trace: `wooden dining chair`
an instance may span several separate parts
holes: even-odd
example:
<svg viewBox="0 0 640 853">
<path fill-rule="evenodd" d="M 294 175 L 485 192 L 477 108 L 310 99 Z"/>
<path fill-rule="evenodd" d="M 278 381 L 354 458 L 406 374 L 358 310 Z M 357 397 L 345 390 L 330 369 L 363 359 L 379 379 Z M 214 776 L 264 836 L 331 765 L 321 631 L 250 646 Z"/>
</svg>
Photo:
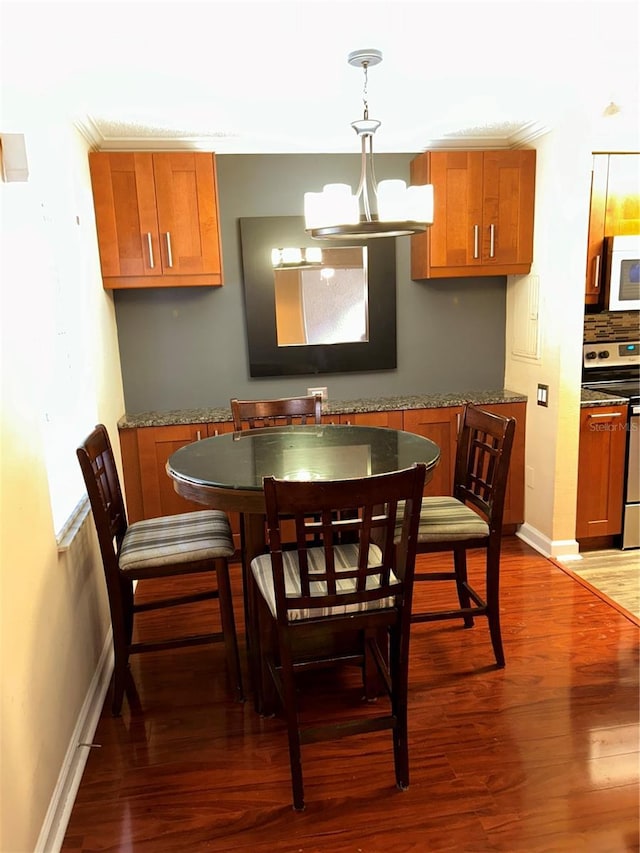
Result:
<svg viewBox="0 0 640 853">
<path fill-rule="evenodd" d="M 130 654 L 149 652 L 215 642 L 224 642 L 227 668 L 235 700 L 243 700 L 241 671 L 229 575 L 228 560 L 234 553 L 234 544 L 227 515 L 222 511 L 206 510 L 148 519 L 128 524 L 121 488 L 109 436 L 104 425 L 99 424 L 76 450 L 87 490 L 97 533 L 107 589 L 113 631 L 114 677 L 112 713 L 120 716 Z M 219 600 L 221 631 L 186 635 L 146 641 L 133 639 L 135 613 L 204 601 L 210 599 Z M 180 577 L 201 572 L 209 584 L 204 591 L 136 603 L 134 582 L 152 578 Z"/>
<path fill-rule="evenodd" d="M 296 423 L 306 424 L 311 423 L 320 424 L 322 411 L 322 396 L 307 396 L 259 400 L 240 400 L 233 398 L 230 402 L 235 431 L 246 429 L 285 425 Z"/>
<path fill-rule="evenodd" d="M 267 477 L 264 481 L 270 553 L 255 557 L 251 563 L 251 580 L 255 584 L 259 630 L 259 655 L 262 665 L 261 678 L 272 680 L 286 716 L 294 809 L 304 809 L 301 744 L 383 729 L 391 729 L 397 787 L 405 790 L 409 783 L 407 723 L 407 693 L 411 603 L 419 510 L 426 470 L 424 463 L 409 469 L 365 478 L 339 481 L 289 481 Z M 298 713 L 297 674 L 343 661 L 365 666 L 375 664 L 390 700 L 390 707 L 334 723 L 317 718 L 313 722 Z M 283 520 L 295 518 L 296 550 L 285 550 L 282 539 Z M 337 535 L 346 530 L 353 532 L 357 540 L 349 544 L 335 544 Z M 341 646 L 339 638 L 351 633 L 358 642 Z M 397 548 L 393 545 L 396 523 L 401 530 Z"/>
<path fill-rule="evenodd" d="M 427 496 L 423 498 L 418 535 L 417 553 L 451 552 L 454 570 L 432 571 L 419 569 L 415 574 L 415 582 L 455 580 L 459 606 L 451 609 L 417 609 L 420 596 L 416 594 L 412 619 L 414 623 L 461 618 L 466 627 L 472 627 L 476 616 L 486 616 L 497 665 L 503 668 L 505 661 L 501 635 L 499 594 L 503 515 L 508 474 L 516 423 L 514 418 L 495 415 L 469 403 L 465 405 L 461 416 L 458 435 L 452 496 Z M 473 549 L 484 549 L 486 563 L 483 593 L 470 585 L 467 568 L 467 552 Z"/>
</svg>

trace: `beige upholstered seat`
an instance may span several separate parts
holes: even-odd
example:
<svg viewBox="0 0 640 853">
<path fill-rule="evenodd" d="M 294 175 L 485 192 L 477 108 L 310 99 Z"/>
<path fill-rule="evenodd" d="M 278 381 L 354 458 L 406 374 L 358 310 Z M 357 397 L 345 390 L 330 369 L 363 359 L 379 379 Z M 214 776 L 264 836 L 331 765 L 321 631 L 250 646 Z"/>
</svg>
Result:
<svg viewBox="0 0 640 853">
<path fill-rule="evenodd" d="M 428 497 L 423 497 L 418 536 L 421 544 L 432 542 L 463 540 L 471 538 L 489 536 L 489 525 L 473 510 L 453 497 Z"/>
<path fill-rule="evenodd" d="M 160 566 L 231 557 L 235 551 L 228 518 L 224 512 L 213 510 L 205 510 L 171 516 L 148 519 L 129 525 L 124 536 L 119 556 L 120 571 L 137 573 L 146 569 L 154 571 Z"/>
<path fill-rule="evenodd" d="M 128 526 L 121 489 L 108 433 L 104 425 L 98 425 L 77 450 L 97 532 L 107 587 L 113 631 L 114 662 L 114 679 L 112 713 L 119 716 L 122 707 L 129 656 L 135 653 L 224 641 L 227 669 L 236 699 L 243 699 L 241 673 L 229 576 L 228 559 L 235 551 L 227 514 L 216 510 L 207 510 L 139 521 Z M 222 631 L 187 635 L 151 641 L 132 642 L 134 615 L 139 612 L 208 600 L 219 599 Z M 200 573 L 209 581 L 206 590 L 189 594 L 180 591 L 168 598 L 136 604 L 134 592 L 134 580 L 175 576 L 179 588 L 179 576 Z"/>
<path fill-rule="evenodd" d="M 293 608 L 288 610 L 288 618 L 292 621 L 359 612 L 369 609 L 376 609 L 393 606 L 393 597 L 385 599 L 380 599 L 335 605 L 324 608 Z M 336 545 L 332 552 L 336 566 L 336 589 L 339 595 L 356 592 L 356 578 L 354 574 L 358 560 L 358 546 L 354 544 Z M 271 556 L 268 554 L 259 556 L 252 561 L 251 569 L 259 590 L 274 617 L 277 618 L 277 613 Z M 307 551 L 307 557 L 309 565 L 310 589 L 311 596 L 324 596 L 328 594 L 326 580 L 312 581 L 314 575 L 324 576 L 326 571 L 325 554 L 323 548 L 314 548 Z M 283 551 L 283 564 L 285 584 L 285 594 L 289 597 L 300 597 L 301 593 L 299 555 L 297 551 Z M 379 548 L 372 544 L 369 551 L 368 566 L 374 566 L 381 563 L 382 554 Z M 380 585 L 379 575 L 374 574 L 367 578 L 366 589 L 373 589 Z M 392 573 L 389 584 L 400 583 Z"/>
</svg>

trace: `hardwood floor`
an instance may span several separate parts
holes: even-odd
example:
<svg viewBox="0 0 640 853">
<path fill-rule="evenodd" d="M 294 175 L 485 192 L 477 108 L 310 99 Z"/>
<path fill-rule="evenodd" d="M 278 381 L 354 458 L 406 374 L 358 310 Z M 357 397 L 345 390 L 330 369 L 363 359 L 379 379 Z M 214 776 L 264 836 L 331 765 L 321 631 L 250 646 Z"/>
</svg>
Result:
<svg viewBox="0 0 640 853">
<path fill-rule="evenodd" d="M 638 629 L 627 618 L 515 537 L 508 539 L 503 550 L 502 621 L 507 668 L 496 670 L 485 619 L 466 631 L 456 621 L 416 625 L 412 632 L 410 687 L 411 786 L 405 793 L 395 789 L 390 734 L 382 732 L 302 747 L 307 811 L 292 812 L 286 732 L 282 720 L 257 717 L 251 701 L 239 705 L 228 698 L 222 647 L 200 647 L 133 658 L 132 669 L 141 705 L 133 711 L 126 698 L 121 719 L 110 717 L 108 697 L 94 740 L 102 746 L 91 751 L 62 848 L 65 853 L 104 851 L 157 853 L 225 851 L 267 853 L 420 853 L 424 851 L 532 853 L 615 853 L 638 850 L 639 739 L 638 730 Z M 306 715 L 339 714 L 346 701 L 335 687 L 347 688 L 346 704 L 360 701 L 360 683 L 355 668 L 307 678 L 301 697 Z M 242 607 L 238 567 L 234 567 L 237 615 L 241 625 Z M 327 707 L 315 691 L 321 685 L 333 692 Z M 435 583 L 418 585 L 416 595 L 434 594 Z M 197 606 L 190 621 L 202 621 L 202 605 Z M 434 562 L 435 556 L 420 556 L 420 562 Z"/>
</svg>

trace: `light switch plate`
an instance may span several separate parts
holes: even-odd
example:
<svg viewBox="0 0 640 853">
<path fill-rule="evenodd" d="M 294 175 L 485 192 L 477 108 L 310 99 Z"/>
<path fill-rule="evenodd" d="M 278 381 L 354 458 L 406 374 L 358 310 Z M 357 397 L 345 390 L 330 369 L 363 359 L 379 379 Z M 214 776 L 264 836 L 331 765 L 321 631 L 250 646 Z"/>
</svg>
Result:
<svg viewBox="0 0 640 853">
<path fill-rule="evenodd" d="M 539 406 L 548 407 L 548 400 L 549 386 L 544 384 L 538 384 L 537 389 L 537 403 Z"/>
<path fill-rule="evenodd" d="M 324 404 L 328 401 L 328 390 L 327 386 L 317 386 L 315 387 L 307 387 L 307 395 L 313 396 L 320 395 Z"/>
</svg>

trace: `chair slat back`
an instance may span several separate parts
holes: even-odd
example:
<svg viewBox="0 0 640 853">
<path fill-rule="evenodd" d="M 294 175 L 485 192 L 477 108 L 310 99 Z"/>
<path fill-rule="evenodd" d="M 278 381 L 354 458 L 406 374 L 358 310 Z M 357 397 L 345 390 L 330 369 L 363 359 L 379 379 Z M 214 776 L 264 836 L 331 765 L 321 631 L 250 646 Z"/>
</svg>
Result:
<svg viewBox="0 0 640 853">
<path fill-rule="evenodd" d="M 111 444 L 105 425 L 99 424 L 76 451 L 82 472 L 96 526 L 103 561 L 107 569 L 107 561 L 117 569 L 117 553 L 127 528 L 127 518 L 119 479 Z"/>
<path fill-rule="evenodd" d="M 264 482 L 269 542 L 273 572 L 278 621 L 287 622 L 290 610 L 323 609 L 340 605 L 356 605 L 375 600 L 406 596 L 412 588 L 420 509 L 426 469 L 422 463 L 402 471 L 351 480 L 298 482 L 266 477 Z M 294 518 L 296 537 L 295 546 L 299 575 L 299 594 L 285 594 L 285 571 L 293 571 L 284 544 L 283 521 Z M 398 513 L 402 513 L 403 534 L 398 547 L 394 547 L 394 532 Z M 335 545 L 351 542 L 350 560 L 345 564 L 345 550 Z"/>
<path fill-rule="evenodd" d="M 240 400 L 233 398 L 230 402 L 235 431 L 296 423 L 305 424 L 310 423 L 321 424 L 322 398 L 318 396 L 302 396 L 296 397 L 262 400 Z"/>
<path fill-rule="evenodd" d="M 468 404 L 464 407 L 459 431 L 455 473 L 454 496 L 460 500 L 477 508 L 489 521 L 491 528 L 501 529 L 505 494 L 516 422 L 514 418 L 503 417 Z"/>
</svg>

